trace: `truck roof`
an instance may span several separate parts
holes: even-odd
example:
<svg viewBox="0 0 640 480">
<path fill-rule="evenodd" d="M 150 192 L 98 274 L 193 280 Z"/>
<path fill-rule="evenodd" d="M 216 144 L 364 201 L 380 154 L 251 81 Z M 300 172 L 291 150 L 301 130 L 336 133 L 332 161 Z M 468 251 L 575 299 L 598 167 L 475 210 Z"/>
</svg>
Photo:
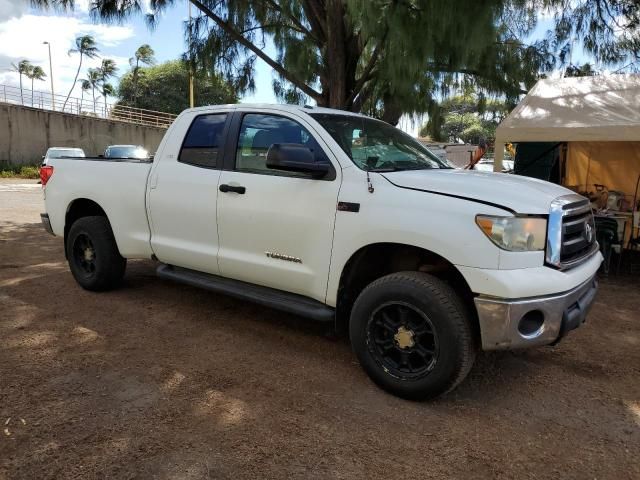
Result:
<svg viewBox="0 0 640 480">
<path fill-rule="evenodd" d="M 286 112 L 302 112 L 310 114 L 315 113 L 342 115 L 356 116 L 361 117 L 367 117 L 364 115 L 348 111 L 329 108 L 312 106 L 308 105 L 303 106 L 299 105 L 276 104 L 260 103 L 239 103 L 237 104 L 213 105 L 192 108 L 188 109 L 183 112 L 198 112 L 213 111 L 224 108 L 225 109 L 252 108 L 261 109 L 278 110 Z"/>
</svg>

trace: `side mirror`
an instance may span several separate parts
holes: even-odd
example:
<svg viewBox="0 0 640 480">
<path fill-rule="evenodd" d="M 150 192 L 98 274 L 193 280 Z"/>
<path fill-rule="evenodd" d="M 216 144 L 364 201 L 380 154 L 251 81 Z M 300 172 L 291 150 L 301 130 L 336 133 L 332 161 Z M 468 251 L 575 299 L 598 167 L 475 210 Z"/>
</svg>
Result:
<svg viewBox="0 0 640 480">
<path fill-rule="evenodd" d="M 288 143 L 275 143 L 268 149 L 266 163 L 267 168 L 286 171 L 306 173 L 317 179 L 326 176 L 330 171 L 330 164 L 323 162 L 316 162 L 314 153 L 304 145 Z"/>
<path fill-rule="evenodd" d="M 45 159 L 45 155 L 42 155 L 41 159 L 42 158 L 43 161 Z"/>
</svg>

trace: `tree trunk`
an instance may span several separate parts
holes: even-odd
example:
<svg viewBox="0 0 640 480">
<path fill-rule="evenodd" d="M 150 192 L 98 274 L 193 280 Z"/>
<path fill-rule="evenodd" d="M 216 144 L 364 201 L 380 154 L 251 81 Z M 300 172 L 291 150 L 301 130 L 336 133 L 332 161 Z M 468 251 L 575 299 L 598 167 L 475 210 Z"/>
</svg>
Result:
<svg viewBox="0 0 640 480">
<path fill-rule="evenodd" d="M 24 105 L 23 91 L 22 74 L 23 73 L 19 73 L 20 90 L 21 98 L 21 104 Z"/>
<path fill-rule="evenodd" d="M 82 52 L 80 52 L 80 59 L 79 66 L 76 73 L 72 86 L 64 102 L 62 110 L 64 111 L 64 110 L 69 99 L 75 87 L 81 68 L 82 64 L 83 56 Z"/>
<path fill-rule="evenodd" d="M 133 93 L 134 99 L 133 103 L 134 107 L 137 107 L 137 99 L 138 95 L 137 88 L 138 88 L 139 60 L 140 59 L 136 58 L 136 64 L 134 69 L 133 80 Z"/>
<path fill-rule="evenodd" d="M 340 0 L 328 0 L 326 8 L 327 14 L 327 32 L 326 63 L 328 82 L 328 92 L 323 92 L 323 99 L 327 102 L 326 107 L 341 109 L 345 107 L 345 102 L 347 97 L 346 86 L 346 54 L 345 49 L 346 45 L 343 2 Z"/>
<path fill-rule="evenodd" d="M 382 97 L 384 108 L 381 120 L 382 120 L 394 126 L 397 125 L 402 114 L 402 109 L 394 100 L 392 93 L 386 90 Z"/>
<path fill-rule="evenodd" d="M 320 75 L 320 82 L 322 89 L 322 98 L 318 102 L 319 106 L 348 110 L 352 108 L 352 99 L 356 82 L 356 72 L 362 53 L 362 48 L 358 34 L 353 34 L 345 9 L 343 0 L 328 0 L 326 4 L 326 16 L 327 34 L 326 49 L 324 55 L 324 70 Z"/>
<path fill-rule="evenodd" d="M 94 116 L 96 113 L 96 106 L 95 91 L 95 87 L 92 86 L 92 90 L 93 104 L 93 110 Z"/>
</svg>

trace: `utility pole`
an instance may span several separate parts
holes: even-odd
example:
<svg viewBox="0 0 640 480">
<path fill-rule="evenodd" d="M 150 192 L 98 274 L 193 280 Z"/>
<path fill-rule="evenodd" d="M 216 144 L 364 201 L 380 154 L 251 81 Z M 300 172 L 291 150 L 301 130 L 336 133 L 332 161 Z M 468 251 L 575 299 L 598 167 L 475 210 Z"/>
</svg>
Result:
<svg viewBox="0 0 640 480">
<path fill-rule="evenodd" d="M 44 40 L 43 44 L 46 44 L 48 47 L 49 60 L 50 72 L 51 96 L 52 106 L 52 110 L 54 111 L 56 110 L 55 105 L 54 82 L 53 78 L 52 61 L 51 50 L 51 46 L 50 42 Z"/>
<path fill-rule="evenodd" d="M 190 54 L 189 57 L 189 100 L 190 108 L 194 108 L 194 77 L 192 55 L 192 26 L 191 1 L 187 0 L 188 4 L 189 26 L 189 46 L 188 46 Z"/>
</svg>

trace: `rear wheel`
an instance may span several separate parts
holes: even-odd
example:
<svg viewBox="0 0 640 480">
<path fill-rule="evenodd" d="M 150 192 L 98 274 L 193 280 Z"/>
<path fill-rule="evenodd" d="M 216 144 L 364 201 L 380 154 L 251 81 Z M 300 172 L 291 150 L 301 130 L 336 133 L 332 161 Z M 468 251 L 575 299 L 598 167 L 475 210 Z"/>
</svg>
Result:
<svg viewBox="0 0 640 480">
<path fill-rule="evenodd" d="M 70 228 L 66 241 L 66 251 L 70 269 L 77 283 L 87 290 L 98 291 L 109 290 L 119 285 L 124 275 L 126 267 L 126 259 L 120 255 L 111 228 L 107 219 L 101 216 L 88 216 L 76 220 Z"/>
<path fill-rule="evenodd" d="M 475 359 L 475 345 L 469 313 L 457 294 L 450 286 L 433 276 L 419 272 L 401 272 L 382 277 L 365 288 L 356 301 L 351 314 L 350 335 L 352 346 L 362 366 L 373 381 L 386 390 L 401 397 L 411 399 L 423 399 L 432 398 L 452 390 L 466 377 Z"/>
</svg>

